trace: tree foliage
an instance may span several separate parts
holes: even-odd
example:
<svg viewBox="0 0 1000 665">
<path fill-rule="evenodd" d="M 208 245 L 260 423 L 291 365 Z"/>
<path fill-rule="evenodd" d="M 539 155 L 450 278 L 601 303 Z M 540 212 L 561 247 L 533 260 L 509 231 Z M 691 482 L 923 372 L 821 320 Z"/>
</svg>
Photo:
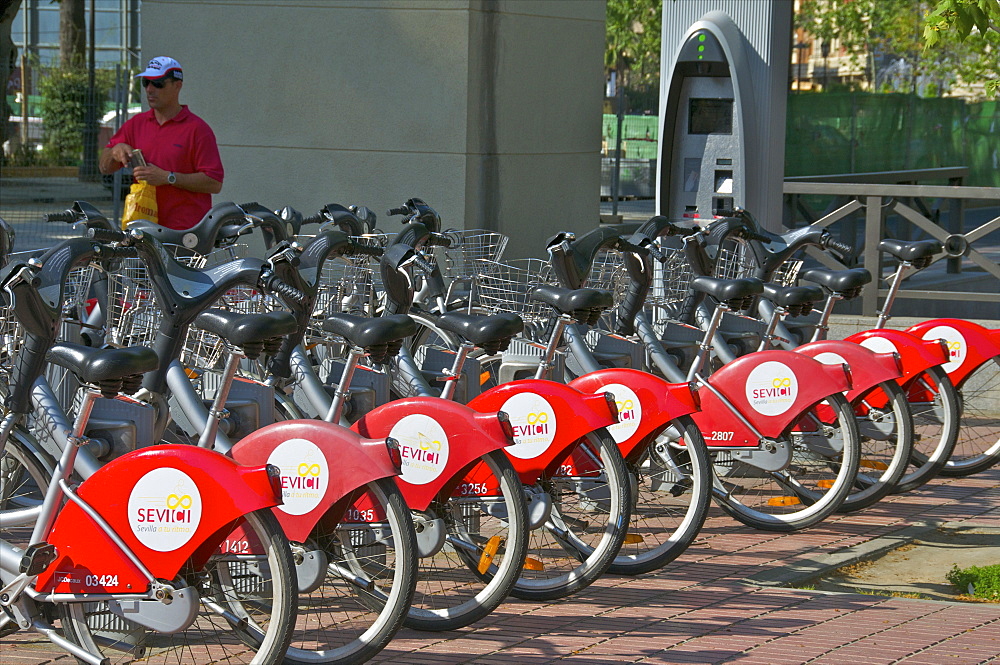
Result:
<svg viewBox="0 0 1000 665">
<path fill-rule="evenodd" d="M 608 0 L 606 14 L 606 39 L 605 66 L 608 71 L 622 72 L 626 87 L 653 85 L 659 83 L 662 12 L 662 0 Z"/>
<path fill-rule="evenodd" d="M 46 161 L 54 164 L 75 165 L 82 156 L 84 131 L 88 103 L 100 103 L 106 99 L 112 84 L 113 73 L 106 70 L 97 70 L 93 95 L 89 95 L 89 71 L 81 67 L 60 67 L 47 69 L 39 81 L 38 86 L 41 97 L 40 108 L 44 129 L 44 142 L 43 151 Z"/>
<path fill-rule="evenodd" d="M 1000 0 L 939 0 L 926 17 L 923 35 L 927 50 L 932 50 L 951 43 L 965 44 L 971 51 L 981 54 L 981 58 L 969 62 L 961 74 L 963 79 L 969 81 L 984 80 L 987 94 L 995 95 L 1000 88 Z"/>
</svg>

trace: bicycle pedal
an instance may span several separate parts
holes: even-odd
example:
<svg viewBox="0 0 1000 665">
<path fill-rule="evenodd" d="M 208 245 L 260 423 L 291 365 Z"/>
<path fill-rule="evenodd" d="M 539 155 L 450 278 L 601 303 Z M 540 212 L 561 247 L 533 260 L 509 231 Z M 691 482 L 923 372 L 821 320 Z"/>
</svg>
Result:
<svg viewBox="0 0 1000 665">
<path fill-rule="evenodd" d="M 38 575 L 45 571 L 57 557 L 57 552 L 56 547 L 48 543 L 43 542 L 30 545 L 25 551 L 21 559 L 18 572 L 33 577 Z"/>
</svg>

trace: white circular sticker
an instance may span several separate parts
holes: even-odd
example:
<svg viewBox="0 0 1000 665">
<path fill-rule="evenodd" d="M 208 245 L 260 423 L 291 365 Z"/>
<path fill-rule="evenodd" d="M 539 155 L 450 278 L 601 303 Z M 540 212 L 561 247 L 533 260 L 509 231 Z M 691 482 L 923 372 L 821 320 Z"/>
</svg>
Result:
<svg viewBox="0 0 1000 665">
<path fill-rule="evenodd" d="M 508 399 L 500 410 L 508 414 L 514 433 L 514 444 L 506 448 L 506 452 L 515 457 L 522 459 L 533 459 L 544 453 L 554 440 L 556 432 L 556 421 L 555 412 L 550 403 L 538 394 L 530 393 L 521 393 Z"/>
<path fill-rule="evenodd" d="M 893 342 L 883 337 L 875 336 L 864 339 L 860 344 L 861 346 L 877 353 L 896 353 L 897 350 Z"/>
<path fill-rule="evenodd" d="M 642 408 L 638 397 L 633 390 L 623 384 L 609 384 L 599 389 L 595 394 L 601 394 L 608 392 L 614 395 L 619 416 L 619 422 L 606 428 L 617 443 L 621 443 L 629 439 L 638 429 L 642 415 Z"/>
<path fill-rule="evenodd" d="M 791 408 L 796 398 L 798 391 L 797 379 L 791 368 L 782 363 L 775 361 L 769 361 L 763 363 L 752 370 L 748 376 L 745 390 L 747 398 L 752 408 L 763 415 L 771 416 L 780 415 Z"/>
<path fill-rule="evenodd" d="M 848 364 L 846 360 L 838 354 L 830 352 L 824 352 L 814 356 L 814 359 L 825 365 L 837 365 Z"/>
<path fill-rule="evenodd" d="M 143 545 L 155 551 L 170 552 L 184 546 L 194 535 L 200 523 L 203 505 L 197 485 L 185 472 L 171 468 L 159 468 L 146 473 L 133 487 L 128 502 L 128 520 L 134 534 Z"/>
<path fill-rule="evenodd" d="M 329 470 L 326 458 L 317 445 L 305 439 L 290 439 L 277 446 L 268 457 L 267 463 L 279 468 L 283 502 L 278 508 L 287 514 L 302 515 L 314 510 L 320 503 L 329 484 Z"/>
<path fill-rule="evenodd" d="M 438 422 L 429 416 L 421 414 L 411 414 L 398 421 L 393 427 L 388 436 L 398 441 L 402 460 L 402 479 L 411 484 L 420 485 L 430 483 L 441 475 L 445 468 L 449 455 L 449 443 L 444 430 Z"/>
<path fill-rule="evenodd" d="M 948 326 L 937 326 L 927 331 L 922 338 L 926 340 L 935 339 L 944 339 L 946 344 L 949 358 L 947 363 L 942 366 L 946 373 L 950 373 L 956 370 L 964 363 L 967 353 L 967 344 L 963 335 L 955 328 Z"/>
</svg>

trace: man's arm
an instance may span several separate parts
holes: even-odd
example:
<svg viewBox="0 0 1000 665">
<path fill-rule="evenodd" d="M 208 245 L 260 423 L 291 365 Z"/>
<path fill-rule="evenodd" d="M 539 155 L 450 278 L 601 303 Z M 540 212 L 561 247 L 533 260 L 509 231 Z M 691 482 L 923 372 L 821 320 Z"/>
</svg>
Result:
<svg viewBox="0 0 1000 665">
<path fill-rule="evenodd" d="M 173 186 L 193 192 L 215 194 L 221 191 L 222 183 L 201 172 L 191 173 L 175 173 L 176 180 Z M 169 172 L 154 165 L 140 166 L 133 169 L 133 177 L 155 186 L 168 185 L 167 179 Z"/>
<path fill-rule="evenodd" d="M 133 149 L 128 143 L 119 143 L 109 148 L 105 147 L 102 151 L 99 160 L 99 169 L 102 174 L 112 174 L 123 166 L 128 164 L 129 157 Z"/>
</svg>

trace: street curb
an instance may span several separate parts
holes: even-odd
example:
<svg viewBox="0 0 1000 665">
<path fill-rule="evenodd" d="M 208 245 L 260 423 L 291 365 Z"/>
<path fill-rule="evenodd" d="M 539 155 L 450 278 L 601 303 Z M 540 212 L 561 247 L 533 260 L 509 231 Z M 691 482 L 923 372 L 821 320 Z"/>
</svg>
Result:
<svg viewBox="0 0 1000 665">
<path fill-rule="evenodd" d="M 894 533 L 867 541 L 829 554 L 760 572 L 740 580 L 746 584 L 762 587 L 785 587 L 808 582 L 839 568 L 860 562 L 875 559 L 889 552 L 919 539 L 922 535 L 935 530 L 954 531 L 983 529 L 1000 532 L 995 524 L 986 525 L 973 522 L 945 521 L 918 521 Z"/>
<path fill-rule="evenodd" d="M 826 573 L 848 565 L 876 558 L 915 540 L 924 534 L 944 526 L 945 522 L 916 522 L 911 525 L 889 535 L 873 539 L 829 554 L 760 572 L 741 580 L 745 584 L 763 587 L 785 587 L 807 582 Z"/>
</svg>

